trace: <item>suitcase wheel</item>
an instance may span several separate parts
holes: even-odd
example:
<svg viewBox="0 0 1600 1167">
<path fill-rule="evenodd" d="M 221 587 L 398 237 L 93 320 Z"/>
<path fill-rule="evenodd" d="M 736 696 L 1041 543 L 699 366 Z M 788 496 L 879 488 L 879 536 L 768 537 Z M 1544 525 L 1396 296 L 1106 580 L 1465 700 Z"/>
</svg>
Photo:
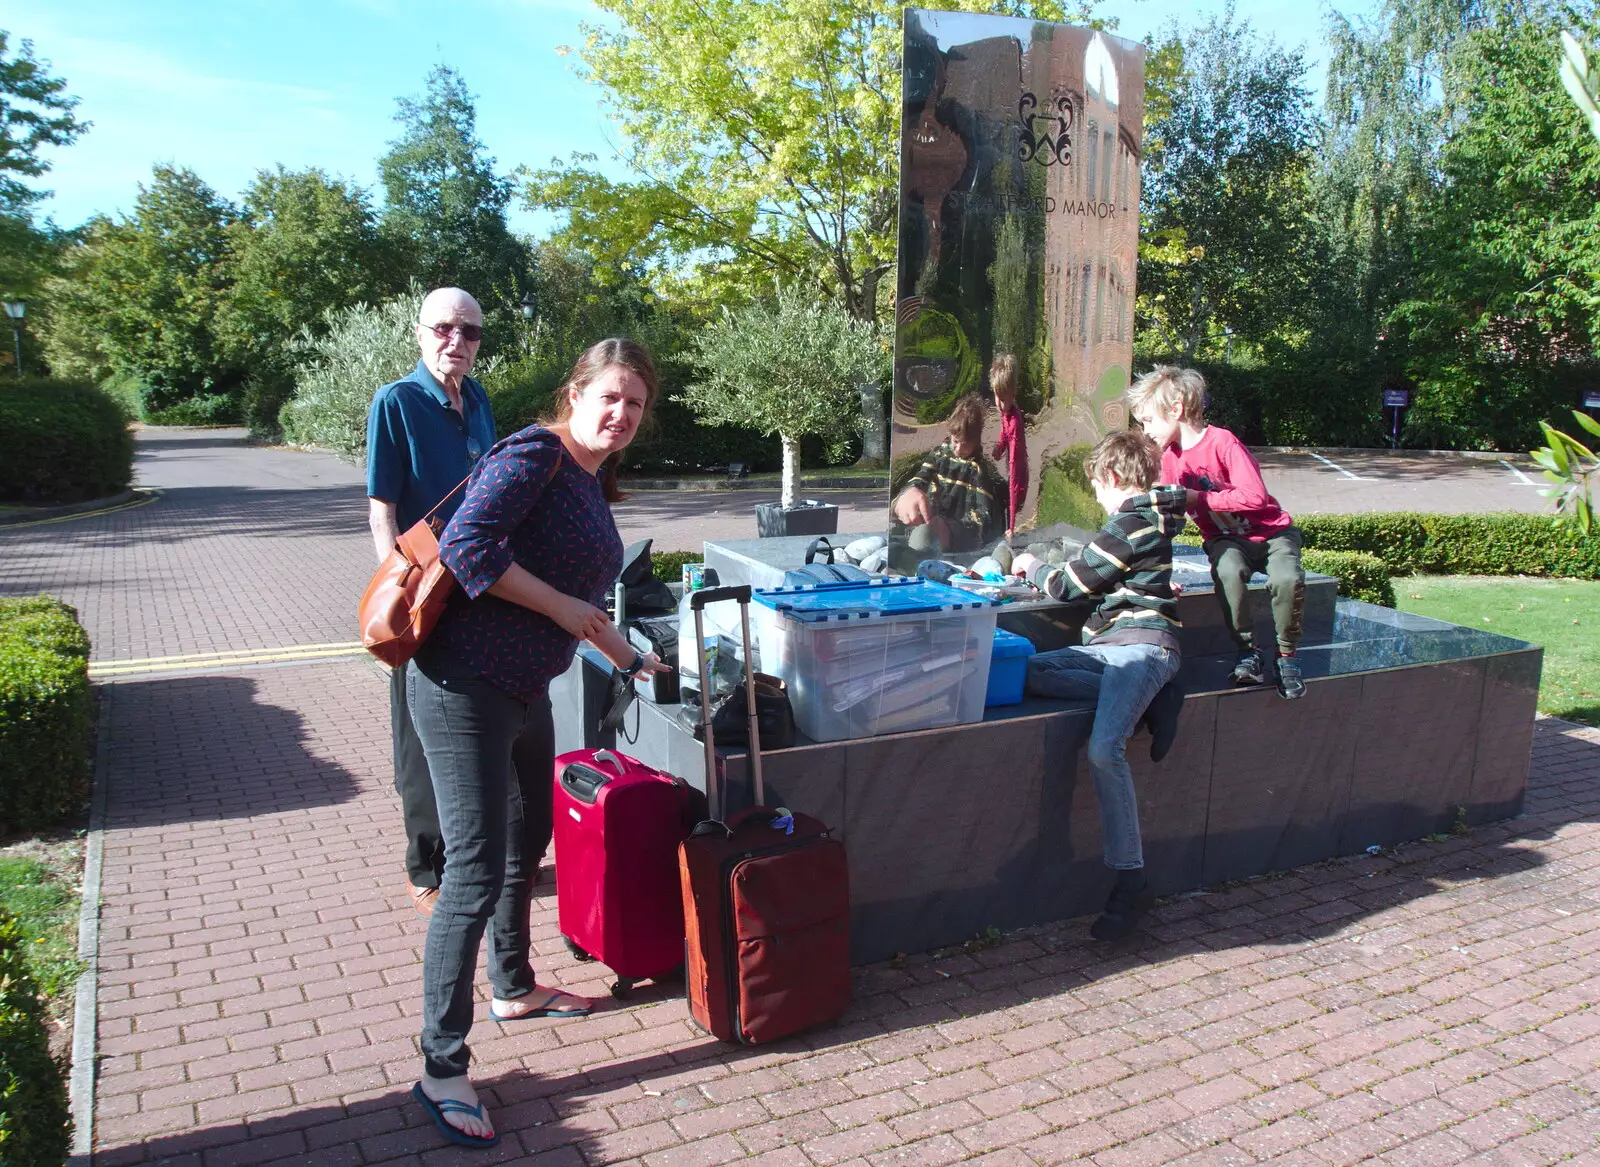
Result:
<svg viewBox="0 0 1600 1167">
<path fill-rule="evenodd" d="M 610 987 L 610 991 L 614 998 L 621 1000 L 630 997 L 635 981 L 631 978 L 619 977 Z"/>
<path fill-rule="evenodd" d="M 572 957 L 579 962 L 591 962 L 596 958 L 582 948 L 563 933 L 562 939 Z"/>
</svg>

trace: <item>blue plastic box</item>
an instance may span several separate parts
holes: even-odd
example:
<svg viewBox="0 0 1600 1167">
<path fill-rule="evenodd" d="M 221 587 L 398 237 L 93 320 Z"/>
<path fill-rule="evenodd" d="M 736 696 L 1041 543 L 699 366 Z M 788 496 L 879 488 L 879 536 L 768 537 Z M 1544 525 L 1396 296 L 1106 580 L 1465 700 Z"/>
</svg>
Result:
<svg viewBox="0 0 1600 1167">
<path fill-rule="evenodd" d="M 1035 646 L 1024 637 L 997 627 L 994 634 L 985 701 L 985 707 L 990 707 L 1020 704 L 1024 696 L 1025 678 L 1028 660 L 1035 652 Z"/>
<path fill-rule="evenodd" d="M 921 579 L 882 578 L 861 582 L 848 582 L 759 590 L 750 614 L 759 638 L 760 668 L 786 680 L 798 728 L 813 741 L 839 741 L 981 721 L 996 617 L 994 601 Z"/>
</svg>

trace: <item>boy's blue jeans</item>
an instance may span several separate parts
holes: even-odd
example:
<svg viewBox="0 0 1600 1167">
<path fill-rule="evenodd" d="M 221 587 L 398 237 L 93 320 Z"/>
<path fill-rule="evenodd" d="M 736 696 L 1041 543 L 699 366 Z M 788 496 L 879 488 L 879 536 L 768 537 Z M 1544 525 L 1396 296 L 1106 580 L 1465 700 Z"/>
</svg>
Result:
<svg viewBox="0 0 1600 1167">
<path fill-rule="evenodd" d="M 1087 754 L 1100 808 L 1106 866 L 1120 870 L 1144 867 L 1135 789 L 1126 753 L 1127 741 L 1154 696 L 1179 671 L 1179 653 L 1153 644 L 1072 646 L 1035 655 L 1028 661 L 1027 690 L 1032 695 L 1096 701 L 1096 708 Z"/>
</svg>

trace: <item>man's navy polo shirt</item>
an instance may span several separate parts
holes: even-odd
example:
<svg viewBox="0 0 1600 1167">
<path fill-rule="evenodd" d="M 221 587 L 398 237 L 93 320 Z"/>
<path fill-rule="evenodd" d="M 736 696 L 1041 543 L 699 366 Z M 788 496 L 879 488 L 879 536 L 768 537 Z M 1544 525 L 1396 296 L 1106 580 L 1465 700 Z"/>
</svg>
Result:
<svg viewBox="0 0 1600 1167">
<path fill-rule="evenodd" d="M 369 410 L 367 450 L 367 481 L 369 497 L 396 504 L 398 530 L 405 531 L 421 519 L 467 475 L 473 463 L 496 443 L 490 403 L 481 385 L 465 377 L 460 388 L 464 417 L 451 407 L 444 389 L 421 360 L 409 377 L 379 388 Z M 438 518 L 447 522 L 462 498 L 459 493 L 441 508 Z"/>
</svg>

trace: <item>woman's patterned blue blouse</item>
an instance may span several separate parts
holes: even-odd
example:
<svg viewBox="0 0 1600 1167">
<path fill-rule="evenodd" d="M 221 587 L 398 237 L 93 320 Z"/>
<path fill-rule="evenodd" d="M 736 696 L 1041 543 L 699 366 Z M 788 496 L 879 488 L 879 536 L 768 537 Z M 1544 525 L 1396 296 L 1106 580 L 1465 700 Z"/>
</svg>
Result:
<svg viewBox="0 0 1600 1167">
<path fill-rule="evenodd" d="M 554 589 L 601 607 L 620 571 L 623 547 L 598 476 L 587 473 L 565 450 L 558 435 L 535 424 L 499 442 L 476 465 L 462 502 L 440 538 L 440 559 L 460 584 L 432 637 L 452 655 L 496 685 L 527 701 L 543 697 L 551 680 L 568 669 L 576 649 L 576 640 L 550 618 L 487 593 L 514 561 Z"/>
</svg>

